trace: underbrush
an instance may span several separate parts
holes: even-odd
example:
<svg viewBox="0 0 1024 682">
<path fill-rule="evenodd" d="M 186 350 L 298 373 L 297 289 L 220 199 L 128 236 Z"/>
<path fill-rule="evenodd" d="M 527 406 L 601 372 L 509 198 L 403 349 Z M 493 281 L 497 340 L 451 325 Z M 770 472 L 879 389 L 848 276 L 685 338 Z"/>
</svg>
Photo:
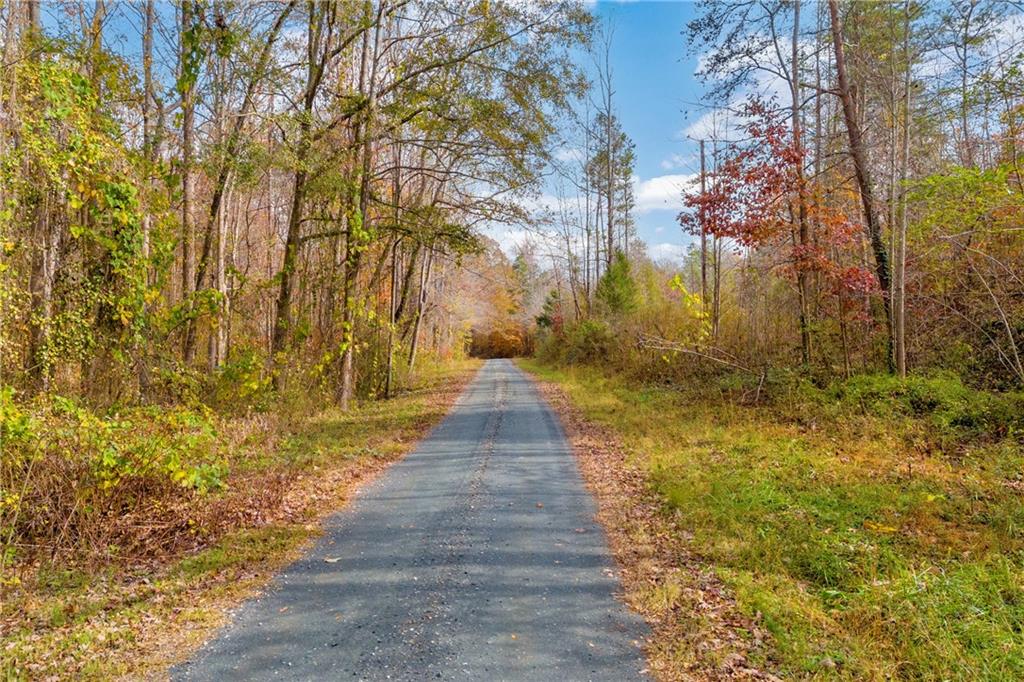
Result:
<svg viewBox="0 0 1024 682">
<path fill-rule="evenodd" d="M 240 594 L 235 578 L 247 584 L 268 571 L 314 531 L 309 522 L 340 505 L 351 484 L 404 453 L 424 430 L 444 416 L 451 391 L 469 377 L 475 361 L 422 367 L 415 387 L 388 401 L 365 401 L 347 413 L 318 402 L 313 392 L 282 393 L 264 409 L 213 410 L 202 405 L 122 408 L 98 411 L 54 395 L 20 403 L 9 389 L 0 394 L 0 425 L 4 456 L 0 460 L 0 522 L 3 562 L 0 566 L 0 675 L 3 679 L 105 677 L 143 669 L 150 663 L 135 656 L 141 637 L 154 647 L 176 628 L 215 623 L 221 610 L 205 603 Z M 171 602 L 187 594 L 189 616 Z M 164 633 L 156 638 L 139 632 L 140 628 Z M 236 406 L 252 398 L 234 393 Z M 172 659 L 181 651 L 163 652 Z"/>
<path fill-rule="evenodd" d="M 863 413 L 882 418 L 889 418 L 893 416 L 919 418 L 930 427 L 952 436 L 987 439 L 1012 438 L 1024 434 L 1024 393 L 995 393 L 976 390 L 965 385 L 954 375 L 935 374 L 928 376 L 910 376 L 903 380 L 889 375 L 867 375 L 836 383 L 824 392 L 824 405 L 833 404 L 846 412 L 858 407 Z"/>
<path fill-rule="evenodd" d="M 189 508 L 196 500 L 224 489 L 227 469 L 223 447 L 211 413 L 185 408 L 134 408 L 99 414 L 69 399 L 56 396 L 44 396 L 25 405 L 16 404 L 9 389 L 1 396 L 0 436 L 3 440 L 3 457 L 0 463 L 0 525 L 4 530 L 4 563 L 10 564 L 24 557 L 65 558 L 70 555 L 86 561 L 164 548 L 180 534 L 189 532 Z"/>
<path fill-rule="evenodd" d="M 950 376 L 913 377 L 903 382 L 890 377 L 863 376 L 822 389 L 800 379 L 773 377 L 758 404 L 749 401 L 748 379 L 731 376 L 654 386 L 586 367 L 555 369 L 535 363 L 530 368 L 560 383 L 588 417 L 617 431 L 664 501 L 676 530 L 692 535 L 692 546 L 727 584 L 746 613 L 759 619 L 772 635 L 773 661 L 785 678 L 836 679 L 1024 679 L 1024 412 L 1021 394 L 979 393 Z"/>
</svg>

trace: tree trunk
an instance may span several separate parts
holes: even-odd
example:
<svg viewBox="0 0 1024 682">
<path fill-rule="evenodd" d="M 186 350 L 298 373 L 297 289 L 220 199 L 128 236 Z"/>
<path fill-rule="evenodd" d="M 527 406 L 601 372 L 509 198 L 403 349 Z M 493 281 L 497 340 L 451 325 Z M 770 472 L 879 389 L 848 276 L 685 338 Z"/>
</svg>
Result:
<svg viewBox="0 0 1024 682">
<path fill-rule="evenodd" d="M 797 186 L 797 211 L 800 252 L 796 260 L 798 290 L 800 311 L 799 320 L 802 360 L 804 365 L 810 365 L 812 349 L 811 345 L 809 287 L 806 262 L 811 243 L 807 212 L 806 193 L 802 148 L 802 132 L 800 114 L 799 50 L 800 0 L 794 0 L 794 13 L 792 39 L 792 71 L 790 79 L 792 102 L 792 125 L 793 145 L 799 159 L 796 164 Z"/>
<path fill-rule="evenodd" d="M 391 271 L 389 279 L 389 321 L 387 339 L 387 352 L 385 386 L 384 395 L 386 400 L 391 397 L 393 378 L 394 361 L 395 327 L 397 323 L 396 316 L 396 303 L 398 268 L 398 252 L 400 242 L 396 240 L 393 244 L 391 250 Z"/>
<path fill-rule="evenodd" d="M 142 239 L 141 249 L 146 275 L 146 286 L 152 285 L 149 260 L 152 225 L 152 210 L 150 204 L 151 193 L 155 191 L 151 181 L 156 159 L 154 105 L 153 62 L 153 33 L 155 21 L 155 0 L 146 0 L 144 12 L 144 24 L 142 44 L 143 80 L 143 99 L 142 103 L 144 176 L 144 200 L 142 204 L 143 213 L 141 221 Z M 134 350 L 139 397 L 144 399 L 148 395 L 150 384 L 149 367 L 146 359 L 145 343 L 144 341 Z M 143 313 L 145 318 L 149 317 L 150 307 L 148 303 L 143 303 Z"/>
<path fill-rule="evenodd" d="M 367 70 L 367 57 L 371 50 L 364 40 L 360 85 L 360 92 L 367 92 L 367 102 L 364 117 L 358 126 L 359 132 L 358 138 L 362 146 L 358 209 L 360 234 L 353 234 L 350 228 L 346 241 L 346 265 L 345 272 L 343 324 L 346 337 L 343 348 L 339 404 L 342 410 L 347 410 L 354 393 L 354 323 L 353 296 L 359 268 L 360 252 L 364 246 L 361 242 L 368 229 L 368 211 L 371 187 L 373 140 L 373 124 L 376 113 L 376 82 L 382 24 L 381 17 L 384 7 L 383 2 L 378 10 L 372 42 L 372 53 Z"/>
<path fill-rule="evenodd" d="M 218 294 L 218 315 L 212 331 L 213 343 L 213 350 L 211 354 L 211 369 L 217 369 L 226 359 L 228 319 L 229 308 L 226 264 L 228 240 L 227 230 L 228 220 L 227 211 L 223 209 L 218 213 L 217 230 L 216 261 L 216 283 Z M 230 189 L 226 194 L 225 204 L 230 202 Z"/>
<path fill-rule="evenodd" d="M 34 230 L 37 247 L 32 258 L 29 287 L 34 318 L 30 323 L 28 353 L 26 359 L 27 371 L 39 390 L 44 391 L 50 389 L 50 358 L 46 355 L 53 308 L 53 291 L 57 268 L 60 233 L 51 222 L 50 191 L 44 191 L 35 207 Z M 27 4 L 27 27 L 30 51 L 35 49 L 34 43 L 41 35 L 42 30 L 39 0 L 30 0 Z"/>
<path fill-rule="evenodd" d="M 302 215 L 307 179 L 306 171 L 302 169 L 307 153 L 302 151 L 297 158 L 300 168 L 295 172 L 293 193 L 283 263 L 279 274 L 280 282 L 272 336 L 271 353 L 275 357 L 287 349 L 292 322 L 291 310 L 294 285 L 294 276 L 300 245 Z M 302 135 L 308 136 L 308 125 L 304 123 Z"/>
<path fill-rule="evenodd" d="M 714 268 L 713 299 L 712 322 L 712 330 L 713 338 L 716 344 L 718 340 L 720 327 L 721 299 L 721 280 L 722 268 L 721 263 L 723 248 L 722 239 L 716 236 L 713 241 L 714 255 Z"/>
<path fill-rule="evenodd" d="M 699 207 L 700 241 L 701 287 L 701 296 L 702 308 L 705 314 L 708 312 L 708 304 L 707 269 L 708 263 L 706 215 L 703 206 Z M 701 138 L 699 142 L 700 154 L 700 185 L 702 198 L 706 195 L 706 167 L 705 140 Z"/>
<path fill-rule="evenodd" d="M 876 277 L 881 290 L 887 331 L 892 328 L 892 313 L 889 299 L 891 288 L 891 273 L 888 253 L 883 238 L 873 192 L 873 185 L 863 143 L 862 131 L 857 119 L 856 110 L 847 76 L 843 42 L 843 33 L 838 10 L 837 0 L 828 0 L 836 64 L 838 93 L 841 101 L 848 134 L 850 151 L 862 201 L 867 231 L 874 257 Z M 891 335 L 887 333 L 887 366 L 891 372 L 895 369 L 893 347 Z"/>
<path fill-rule="evenodd" d="M 590 205 L 591 199 L 590 184 L 586 176 L 586 163 L 590 156 L 591 126 L 588 107 L 586 111 L 586 116 L 584 130 L 584 154 L 581 161 L 584 190 L 584 218 L 585 240 L 584 252 L 585 272 L 584 276 L 587 310 L 590 311 L 591 295 L 596 278 L 592 276 L 591 252 L 593 248 L 593 232 Z"/>
<path fill-rule="evenodd" d="M 143 104 L 142 108 L 143 126 L 143 153 L 147 165 L 146 170 L 147 187 L 155 158 L 154 121 L 153 103 L 155 98 L 154 91 L 152 68 L 153 64 L 153 32 L 155 20 L 155 0 L 147 0 L 145 8 L 142 53 L 143 63 Z M 152 216 L 147 204 L 142 220 L 142 249 L 144 259 L 149 257 Z"/>
<path fill-rule="evenodd" d="M 962 4 L 966 12 L 963 18 L 962 42 L 956 46 L 956 51 L 960 60 L 961 92 L 960 117 L 963 151 L 962 155 L 963 165 L 972 169 L 975 165 L 974 149 L 969 130 L 970 124 L 970 103 L 969 90 L 970 66 L 969 57 L 972 44 L 971 27 L 972 20 L 977 0 L 973 0 Z"/>
<path fill-rule="evenodd" d="M 322 7 L 311 0 L 308 4 L 307 49 L 307 71 L 306 82 L 302 98 L 302 116 L 300 120 L 298 143 L 295 154 L 295 167 L 292 199 L 282 265 L 279 274 L 279 288 L 271 342 L 271 363 L 277 366 L 279 357 L 288 347 L 293 322 L 292 307 L 295 283 L 295 272 L 301 247 L 302 218 L 306 196 L 308 177 L 307 163 L 312 150 L 312 113 L 325 66 L 324 47 L 321 43 L 323 32 L 321 11 L 330 10 L 326 5 Z M 275 372 L 273 380 L 276 388 L 280 388 L 280 376 Z"/>
<path fill-rule="evenodd" d="M 420 329 L 425 305 L 427 301 L 427 288 L 430 281 L 431 271 L 433 260 L 433 245 L 431 245 L 427 252 L 421 274 L 420 289 L 418 296 L 412 333 L 408 366 L 410 373 L 414 370 Z"/>
<path fill-rule="evenodd" d="M 41 32 L 41 0 L 28 0 L 27 2 L 28 22 L 29 30 L 32 34 L 37 35 Z"/>
<path fill-rule="evenodd" d="M 218 293 L 218 299 L 216 303 L 216 313 L 211 320 L 210 332 L 208 342 L 208 367 L 211 372 L 216 370 L 222 362 L 223 333 L 225 324 L 224 305 L 226 297 L 225 270 L 226 208 L 222 205 L 217 212 L 212 223 L 208 226 L 204 242 L 208 242 L 216 238 L 215 252 L 214 285 Z M 215 119 L 215 145 L 219 148 L 224 144 L 224 120 L 226 112 L 226 57 L 220 56 L 217 60 L 213 111 Z M 201 288 L 202 275 L 197 275 L 196 290 Z M 204 254 L 200 261 L 200 270 L 204 269 L 206 258 Z"/>
<path fill-rule="evenodd" d="M 406 266 L 397 300 L 397 305 L 395 315 L 396 323 L 400 321 L 405 313 L 408 297 L 411 287 L 412 278 L 415 273 L 415 266 L 422 246 L 420 242 L 416 242 L 413 246 Z M 405 333 L 402 334 L 404 339 Z"/>
<path fill-rule="evenodd" d="M 247 83 L 241 107 L 227 136 L 223 155 L 212 192 L 207 218 L 211 229 L 207 230 L 195 275 L 195 289 L 200 289 L 205 278 L 215 230 L 212 229 L 221 210 L 221 205 L 224 201 L 231 173 L 231 165 L 244 141 L 243 132 L 246 120 L 254 107 L 258 88 L 266 76 L 274 48 L 287 18 L 297 3 L 297 0 L 292 0 L 278 15 L 270 30 L 265 44 L 262 49 L 252 76 Z M 218 125 L 222 125 L 223 117 L 221 115 Z"/>
<path fill-rule="evenodd" d="M 717 344 L 719 336 L 721 301 L 722 245 L 722 237 L 721 239 L 713 229 L 712 252 L 712 297 L 711 318 L 712 336 L 713 342 Z M 718 165 L 717 140 L 715 139 L 712 151 L 712 187 L 717 191 L 718 177 Z"/>
<path fill-rule="evenodd" d="M 267 234 L 264 266 L 266 280 L 268 285 L 273 281 L 275 246 L 278 234 L 275 203 L 275 191 L 273 167 L 266 170 L 266 194 L 267 198 L 266 213 Z M 267 298 L 264 319 L 264 347 L 267 353 L 267 366 L 273 368 L 273 333 L 276 316 L 276 301 L 272 298 Z M 273 127 L 268 124 L 266 144 L 268 149 L 273 149 L 274 145 Z M 268 99 L 268 113 L 273 114 L 275 106 L 275 99 L 272 92 Z"/>
<path fill-rule="evenodd" d="M 908 192 L 907 183 L 909 172 L 910 144 L 912 65 L 912 56 L 910 50 L 910 35 L 911 13 L 910 0 L 905 0 L 905 21 L 903 45 L 905 61 L 903 116 L 903 142 L 901 164 L 901 205 L 896 270 L 895 322 L 896 364 L 898 375 L 903 379 L 907 374 L 905 316 L 906 284 L 906 246 L 908 222 Z"/>
<path fill-rule="evenodd" d="M 611 269 L 614 247 L 614 227 L 613 208 L 614 180 L 612 174 L 612 161 L 611 94 L 609 89 L 606 117 L 606 171 L 607 175 L 606 200 L 606 272 Z"/>
<path fill-rule="evenodd" d="M 32 307 L 34 314 L 30 327 L 29 350 L 27 359 L 29 374 L 34 380 L 39 390 L 46 391 L 50 389 L 51 368 L 51 359 L 47 348 L 49 339 L 50 326 L 53 314 L 53 296 L 57 270 L 61 236 L 59 227 L 53 224 L 50 205 L 51 193 L 46 191 L 36 209 L 36 237 L 38 245 L 33 258 L 30 279 L 30 287 Z"/>
<path fill-rule="evenodd" d="M 390 286 L 388 301 L 389 305 L 389 316 L 385 388 L 385 399 L 390 398 L 392 389 L 394 356 L 395 328 L 397 323 L 396 310 L 397 277 L 398 269 L 398 250 L 400 241 L 396 240 L 392 247 Z M 401 216 L 400 208 L 401 200 L 401 146 L 397 144 L 395 154 L 395 164 L 392 193 L 395 227 L 397 231 L 400 224 Z"/>
<path fill-rule="evenodd" d="M 194 80 L 186 75 L 181 93 L 182 101 L 182 152 L 181 156 L 182 184 L 182 201 L 181 210 L 182 232 L 182 299 L 187 307 L 189 314 L 183 345 L 183 359 L 186 364 L 191 364 L 195 354 L 195 327 L 191 320 L 194 309 L 193 293 L 195 276 L 194 239 L 194 226 L 192 216 L 194 196 L 194 181 L 192 169 L 194 114 Z M 194 0 L 182 0 L 181 51 L 181 69 L 187 69 L 192 59 L 186 33 L 194 30 Z"/>
</svg>

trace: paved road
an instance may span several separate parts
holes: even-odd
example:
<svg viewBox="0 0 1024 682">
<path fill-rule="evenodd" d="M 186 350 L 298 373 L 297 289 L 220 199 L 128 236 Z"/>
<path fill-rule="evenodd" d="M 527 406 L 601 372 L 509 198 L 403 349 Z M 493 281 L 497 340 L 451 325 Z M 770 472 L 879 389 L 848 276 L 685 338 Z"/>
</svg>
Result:
<svg viewBox="0 0 1024 682">
<path fill-rule="evenodd" d="M 325 535 L 308 555 L 285 570 L 262 597 L 244 604 L 223 631 L 190 661 L 171 672 L 176 680 L 269 679 L 619 681 L 641 679 L 642 658 L 638 643 L 646 634 L 642 622 L 613 597 L 618 585 L 603 534 L 593 520 L 594 504 L 583 485 L 559 424 L 530 381 L 511 361 L 488 360 L 446 419 L 411 454 L 362 491 L 350 507 L 328 519 Z"/>
</svg>

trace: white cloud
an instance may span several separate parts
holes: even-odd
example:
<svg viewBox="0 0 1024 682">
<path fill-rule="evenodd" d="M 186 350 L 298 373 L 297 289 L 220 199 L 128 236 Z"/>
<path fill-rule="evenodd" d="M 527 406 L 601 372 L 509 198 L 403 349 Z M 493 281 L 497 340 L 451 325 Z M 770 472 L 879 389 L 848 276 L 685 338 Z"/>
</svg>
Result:
<svg viewBox="0 0 1024 682">
<path fill-rule="evenodd" d="M 656 210 L 667 210 L 678 211 L 683 208 L 682 193 L 696 181 L 698 174 L 670 174 L 656 177 L 645 180 L 634 178 L 634 194 L 636 205 L 636 211 L 641 214 Z"/>
<path fill-rule="evenodd" d="M 531 234 L 526 230 L 503 226 L 495 230 L 489 231 L 489 235 L 498 242 L 499 247 L 509 256 L 514 255 L 517 249 L 531 240 Z"/>
<path fill-rule="evenodd" d="M 579 161 L 583 158 L 583 152 L 578 148 L 563 146 L 554 151 L 554 157 L 555 159 L 562 162 Z"/>
<path fill-rule="evenodd" d="M 676 134 L 678 138 L 696 140 L 734 140 L 744 137 L 743 127 L 746 122 L 740 113 L 745 105 L 749 97 L 756 95 L 764 100 L 775 100 L 781 104 L 791 100 L 788 82 L 779 76 L 765 72 L 757 72 L 752 87 L 740 93 L 726 105 L 708 110 Z"/>
<path fill-rule="evenodd" d="M 695 173 L 677 173 L 658 176 L 644 180 L 637 176 L 633 176 L 635 211 L 640 214 L 658 210 L 667 210 L 678 211 L 682 209 L 682 194 L 685 189 L 691 188 L 699 176 Z M 542 194 L 538 196 L 520 199 L 518 203 L 526 210 L 535 213 L 564 210 L 573 214 L 579 207 L 579 197 L 575 195 L 561 197 L 551 194 Z"/>
<path fill-rule="evenodd" d="M 748 98 L 755 95 L 765 100 L 776 100 L 782 104 L 791 100 L 790 83 L 778 73 L 788 71 L 791 64 L 787 61 L 779 63 L 778 54 L 787 55 L 791 53 L 792 41 L 779 37 L 779 50 L 766 43 L 758 53 L 738 58 L 726 71 L 734 71 L 750 64 L 771 64 L 771 70 L 754 68 L 751 74 L 751 82 L 724 105 L 707 111 L 677 133 L 679 139 L 727 140 L 742 137 L 743 120 L 736 112 L 741 110 Z M 812 54 L 815 47 L 812 41 L 805 40 L 798 43 L 802 54 Z M 697 72 L 703 69 L 710 60 L 710 53 L 704 53 L 698 56 Z"/>
<path fill-rule="evenodd" d="M 663 242 L 662 243 L 647 245 L 648 256 L 655 262 L 668 262 L 678 264 L 682 262 L 687 251 L 687 247 L 681 244 Z"/>
<path fill-rule="evenodd" d="M 685 139 L 700 140 L 711 140 L 715 139 L 724 140 L 734 137 L 739 128 L 738 124 L 739 118 L 730 109 L 741 107 L 741 102 L 737 101 L 734 106 L 722 107 L 712 109 L 703 114 L 693 122 L 678 133 L 678 137 Z"/>
<path fill-rule="evenodd" d="M 687 155 L 674 153 L 660 162 L 661 168 L 665 170 L 672 170 L 681 169 L 693 166 L 695 159 L 695 154 L 689 154 Z"/>
</svg>

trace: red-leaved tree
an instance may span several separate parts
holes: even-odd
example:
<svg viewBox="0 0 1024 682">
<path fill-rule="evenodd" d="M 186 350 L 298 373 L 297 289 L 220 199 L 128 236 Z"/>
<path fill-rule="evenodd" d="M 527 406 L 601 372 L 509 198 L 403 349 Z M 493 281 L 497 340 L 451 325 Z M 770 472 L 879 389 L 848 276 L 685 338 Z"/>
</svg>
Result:
<svg viewBox="0 0 1024 682">
<path fill-rule="evenodd" d="M 858 303 L 877 289 L 871 271 L 842 257 L 858 244 L 860 229 L 834 202 L 826 202 L 821 185 L 801 172 L 807 156 L 804 148 L 795 142 L 779 108 L 753 97 L 743 109 L 745 139 L 728 145 L 722 162 L 704 191 L 686 191 L 683 198 L 686 209 L 677 217 L 683 229 L 693 235 L 705 234 L 731 241 L 739 251 L 771 251 L 770 266 L 797 281 L 813 276 L 819 287 L 817 294 L 827 296 L 834 301 L 833 309 L 841 326 L 864 313 L 864 306 Z M 800 234 L 799 221 L 801 210 L 811 228 L 805 236 Z"/>
</svg>

